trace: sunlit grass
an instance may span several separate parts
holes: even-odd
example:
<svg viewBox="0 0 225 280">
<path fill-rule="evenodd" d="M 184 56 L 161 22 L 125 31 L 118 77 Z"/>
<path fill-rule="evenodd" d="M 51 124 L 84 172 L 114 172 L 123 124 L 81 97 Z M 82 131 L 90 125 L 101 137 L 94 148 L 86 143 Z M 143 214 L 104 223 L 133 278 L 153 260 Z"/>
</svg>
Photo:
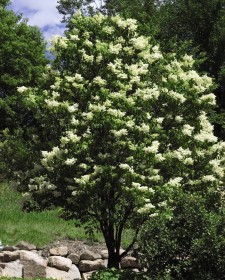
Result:
<svg viewBox="0 0 225 280">
<path fill-rule="evenodd" d="M 16 245 L 18 242 L 23 240 L 34 244 L 37 246 L 41 247 L 54 241 L 65 238 L 73 240 L 86 240 L 91 238 L 85 232 L 84 227 L 75 227 L 75 220 L 66 221 L 59 217 L 59 211 L 55 210 L 38 212 L 29 212 L 29 213 L 22 211 L 22 198 L 20 194 L 12 190 L 9 184 L 5 183 L 0 183 L 0 239 L 4 245 Z M 126 230 L 123 236 L 122 247 L 127 247 L 132 239 L 133 230 Z M 103 236 L 99 233 L 94 233 L 94 241 L 103 242 Z"/>
<path fill-rule="evenodd" d="M 60 238 L 79 239 L 87 239 L 88 237 L 85 232 L 83 227 L 75 227 L 75 220 L 66 221 L 60 218 L 57 210 L 38 212 L 34 212 L 26 213 L 21 210 L 21 195 L 11 190 L 9 185 L 3 182 L 0 186 L 0 238 L 3 244 L 7 244 L 14 245 L 22 240 L 33 243 L 37 246 L 42 246 L 50 243 L 55 240 Z M 101 239 L 101 235 L 94 237 L 97 239 Z"/>
</svg>

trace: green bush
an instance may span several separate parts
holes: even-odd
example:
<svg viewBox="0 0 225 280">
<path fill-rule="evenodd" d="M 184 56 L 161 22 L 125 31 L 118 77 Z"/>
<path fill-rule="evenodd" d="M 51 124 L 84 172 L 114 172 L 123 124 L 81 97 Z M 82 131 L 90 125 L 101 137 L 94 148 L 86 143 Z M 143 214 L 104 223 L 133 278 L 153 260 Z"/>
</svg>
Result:
<svg viewBox="0 0 225 280">
<path fill-rule="evenodd" d="M 140 273 L 137 273 L 131 270 L 120 270 L 112 268 L 113 269 L 100 270 L 93 273 L 90 279 L 91 280 L 109 280 L 107 279 L 114 280 L 119 280 L 117 279 L 124 280 L 142 280 L 140 279 L 151 280 L 147 276 Z"/>
<path fill-rule="evenodd" d="M 187 280 L 191 279 L 208 280 L 225 279 L 225 214 L 220 210 L 216 211 L 208 209 L 203 200 L 200 196 L 184 194 L 177 199 L 177 204 L 174 208 L 173 217 L 169 220 L 162 216 L 153 217 L 141 232 L 139 250 L 140 259 L 147 268 L 149 274 L 155 279 L 183 279 Z"/>
</svg>

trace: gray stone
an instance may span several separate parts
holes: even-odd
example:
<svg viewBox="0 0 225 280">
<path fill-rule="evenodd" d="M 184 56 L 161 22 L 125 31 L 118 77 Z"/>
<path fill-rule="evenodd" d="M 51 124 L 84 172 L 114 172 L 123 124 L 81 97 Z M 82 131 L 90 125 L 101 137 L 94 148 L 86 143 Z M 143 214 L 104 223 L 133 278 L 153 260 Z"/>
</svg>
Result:
<svg viewBox="0 0 225 280">
<path fill-rule="evenodd" d="M 129 256 L 127 256 L 123 258 L 120 263 L 121 267 L 121 269 L 128 268 L 139 268 L 140 266 L 137 259 L 133 257 Z"/>
<path fill-rule="evenodd" d="M 36 246 L 33 244 L 28 243 L 24 241 L 22 241 L 20 242 L 15 246 L 21 250 L 36 250 Z"/>
<path fill-rule="evenodd" d="M 41 277 L 45 278 L 46 276 L 46 274 L 47 260 L 44 259 L 33 252 L 22 250 L 21 252 L 20 250 L 20 255 L 21 263 L 23 264 L 24 268 L 24 278 L 30 278 Z"/>
<path fill-rule="evenodd" d="M 81 260 L 79 263 L 79 268 L 80 272 L 89 272 L 93 270 L 101 269 L 105 269 L 106 267 L 104 261 L 102 259 L 98 259 L 93 261 L 87 260 Z"/>
<path fill-rule="evenodd" d="M 100 253 L 102 258 L 104 259 L 108 259 L 108 250 L 102 250 Z"/>
<path fill-rule="evenodd" d="M 4 275 L 3 274 L 3 269 L 4 268 L 0 267 L 0 276 Z"/>
<path fill-rule="evenodd" d="M 72 261 L 71 260 L 64 257 L 58 256 L 52 256 L 47 260 L 49 260 L 49 264 L 48 265 L 64 271 L 69 271 L 69 269 L 70 269 L 72 265 Z"/>
<path fill-rule="evenodd" d="M 5 251 L 1 253 L 0 254 L 0 261 L 5 262 L 9 262 L 14 261 L 20 258 L 20 254 L 19 251 L 15 251 L 13 252 L 9 251 Z"/>
<path fill-rule="evenodd" d="M 10 262 L 5 264 L 5 269 L 1 268 L 2 270 L 2 274 L 0 274 L 0 275 L 10 277 L 22 278 L 23 276 L 23 265 L 21 264 L 19 260 L 15 260 L 17 261 Z"/>
<path fill-rule="evenodd" d="M 66 257 L 69 258 L 72 262 L 73 264 L 77 265 L 78 264 L 80 260 L 80 256 L 79 255 L 75 253 L 72 253 Z"/>
<path fill-rule="evenodd" d="M 50 255 L 57 256 L 67 256 L 68 254 L 68 247 L 64 246 L 59 246 L 61 247 L 56 247 L 52 248 L 49 250 L 50 254 Z"/>
<path fill-rule="evenodd" d="M 81 260 L 88 260 L 93 261 L 97 259 L 101 259 L 102 258 L 100 254 L 92 252 L 88 250 L 86 250 L 81 254 L 80 259 Z"/>
<path fill-rule="evenodd" d="M 3 249 L 3 251 L 14 251 L 18 250 L 18 248 L 14 246 L 4 246 Z"/>
<path fill-rule="evenodd" d="M 46 270 L 46 278 L 58 279 L 63 280 L 61 279 L 66 280 L 71 280 L 70 276 L 69 276 L 68 272 L 56 269 L 56 268 L 51 267 L 47 267 Z"/>
<path fill-rule="evenodd" d="M 70 279 L 75 280 L 79 280 L 81 279 L 81 275 L 79 270 L 77 266 L 76 265 L 72 265 L 68 272 L 68 273 L 70 277 Z"/>
<path fill-rule="evenodd" d="M 90 278 L 94 272 L 95 271 L 91 271 L 91 272 L 82 273 L 82 280 L 86 280 L 90 279 Z"/>
</svg>

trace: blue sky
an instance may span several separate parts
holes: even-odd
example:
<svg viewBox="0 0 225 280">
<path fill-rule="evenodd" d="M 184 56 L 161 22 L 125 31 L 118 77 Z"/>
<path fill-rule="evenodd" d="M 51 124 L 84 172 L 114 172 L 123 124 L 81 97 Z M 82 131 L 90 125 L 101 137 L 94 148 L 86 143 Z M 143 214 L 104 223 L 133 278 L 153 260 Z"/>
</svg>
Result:
<svg viewBox="0 0 225 280">
<path fill-rule="evenodd" d="M 61 35 L 63 34 L 64 28 L 63 24 L 61 24 L 62 15 L 59 14 L 56 8 L 57 4 L 57 0 L 11 0 L 11 5 L 9 8 L 13 10 L 14 12 L 19 14 L 22 13 L 24 18 L 28 18 L 28 25 L 34 25 L 38 26 L 41 30 L 44 36 L 47 41 L 51 38 L 52 35 L 60 34 Z"/>
</svg>

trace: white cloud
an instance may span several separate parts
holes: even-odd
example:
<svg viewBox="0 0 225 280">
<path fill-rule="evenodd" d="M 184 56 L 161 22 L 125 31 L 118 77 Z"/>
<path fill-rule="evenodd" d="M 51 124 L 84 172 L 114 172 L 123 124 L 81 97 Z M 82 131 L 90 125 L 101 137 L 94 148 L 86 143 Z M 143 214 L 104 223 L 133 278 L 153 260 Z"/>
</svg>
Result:
<svg viewBox="0 0 225 280">
<path fill-rule="evenodd" d="M 16 13 L 22 13 L 25 18 L 28 18 L 28 24 L 33 25 L 40 27 L 46 40 L 49 40 L 52 35 L 59 34 L 63 34 L 64 28 L 63 24 L 61 24 L 62 15 L 59 14 L 57 8 L 56 9 L 57 4 L 57 0 L 11 0 L 11 4 L 12 4 L 10 8 Z"/>
</svg>

